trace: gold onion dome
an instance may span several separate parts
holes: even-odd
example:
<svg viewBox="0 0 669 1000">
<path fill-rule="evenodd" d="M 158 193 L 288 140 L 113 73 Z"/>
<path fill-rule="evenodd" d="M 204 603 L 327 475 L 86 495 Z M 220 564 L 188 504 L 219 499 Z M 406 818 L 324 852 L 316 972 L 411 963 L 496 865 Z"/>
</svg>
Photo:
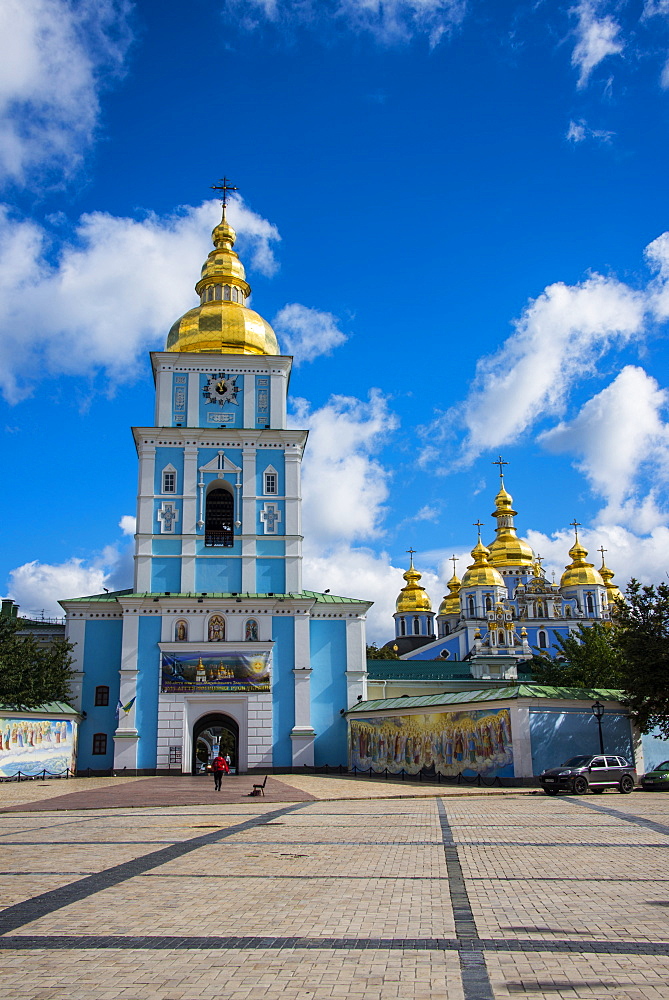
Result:
<svg viewBox="0 0 669 1000">
<path fill-rule="evenodd" d="M 517 513 L 512 506 L 512 496 L 505 490 L 503 478 L 501 475 L 501 487 L 495 498 L 495 510 L 492 515 L 497 520 L 496 537 L 490 546 L 490 563 L 496 567 L 512 567 L 525 566 L 530 567 L 534 564 L 535 558 L 534 553 L 529 544 L 517 536 L 513 518 Z"/>
<path fill-rule="evenodd" d="M 224 206 L 222 220 L 211 233 L 214 246 L 202 268 L 201 277 L 194 289 L 200 297 L 200 305 L 190 310 L 174 323 L 168 335 L 166 346 L 167 352 L 207 352 L 258 355 L 276 355 L 280 353 L 275 333 L 270 325 L 257 313 L 245 306 L 252 290 L 245 279 L 244 267 L 233 248 L 236 237 L 235 231 L 226 220 Z"/>
<path fill-rule="evenodd" d="M 618 600 L 624 601 L 624 597 L 617 585 L 612 582 L 614 574 L 605 564 L 602 553 L 602 565 L 599 570 L 599 574 L 603 581 L 606 588 L 607 598 L 610 607 Z"/>
<path fill-rule="evenodd" d="M 589 552 L 579 543 L 577 532 L 575 542 L 569 552 L 572 562 L 566 567 L 561 579 L 560 585 L 561 589 L 579 586 L 604 586 L 604 580 L 593 564 L 588 563 L 585 558 Z"/>
<path fill-rule="evenodd" d="M 406 582 L 406 586 L 402 588 L 396 602 L 396 612 L 431 612 L 431 601 L 425 590 L 418 582 L 422 576 L 413 566 L 413 560 L 411 556 L 411 564 L 409 569 L 403 574 L 403 578 Z"/>
<path fill-rule="evenodd" d="M 505 587 L 503 578 L 497 569 L 489 563 L 490 550 L 483 544 L 479 536 L 478 542 L 471 552 L 474 562 L 466 571 L 462 578 L 461 587 L 487 586 L 498 587 Z"/>
<path fill-rule="evenodd" d="M 444 597 L 440 605 L 438 615 L 444 615 L 459 614 L 460 610 L 459 595 L 461 587 L 461 581 L 454 572 L 447 585 L 450 593 Z"/>
</svg>

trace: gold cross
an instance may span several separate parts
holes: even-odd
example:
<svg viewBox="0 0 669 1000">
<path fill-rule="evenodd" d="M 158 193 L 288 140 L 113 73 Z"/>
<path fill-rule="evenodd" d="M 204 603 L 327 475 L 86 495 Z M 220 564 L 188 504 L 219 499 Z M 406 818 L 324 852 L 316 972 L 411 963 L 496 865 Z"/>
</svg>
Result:
<svg viewBox="0 0 669 1000">
<path fill-rule="evenodd" d="M 577 528 L 582 525 L 581 524 L 581 523 L 574 520 L 570 525 L 574 527 L 575 533 L 575 539 L 577 543 L 578 541 L 578 535 Z"/>
<path fill-rule="evenodd" d="M 483 525 L 483 522 L 480 522 L 480 520 L 476 522 L 475 521 L 474 526 L 476 526 L 478 530 L 478 536 L 479 542 L 481 537 L 481 532 L 480 530 Z"/>
<path fill-rule="evenodd" d="M 457 574 L 456 573 L 456 569 L 457 563 L 460 560 L 454 554 L 450 559 L 450 560 L 453 564 L 453 575 Z"/>
<path fill-rule="evenodd" d="M 605 549 L 602 545 L 598 550 L 601 554 L 602 558 L 602 565 L 604 566 L 605 562 L 604 557 L 604 553 L 609 550 Z"/>
</svg>

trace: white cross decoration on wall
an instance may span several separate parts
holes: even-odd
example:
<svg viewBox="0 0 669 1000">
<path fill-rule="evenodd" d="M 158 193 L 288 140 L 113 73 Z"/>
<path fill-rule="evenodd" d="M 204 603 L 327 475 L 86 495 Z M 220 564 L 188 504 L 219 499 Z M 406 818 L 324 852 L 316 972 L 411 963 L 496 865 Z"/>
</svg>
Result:
<svg viewBox="0 0 669 1000">
<path fill-rule="evenodd" d="M 265 503 L 263 509 L 260 514 L 260 518 L 264 525 L 264 530 L 266 534 L 273 534 L 277 533 L 277 526 L 282 518 L 278 505 L 274 503 Z"/>
<path fill-rule="evenodd" d="M 158 519 L 161 523 L 161 533 L 174 533 L 174 528 L 175 522 L 179 520 L 179 512 L 173 502 L 169 501 L 162 503 L 157 515 Z"/>
</svg>

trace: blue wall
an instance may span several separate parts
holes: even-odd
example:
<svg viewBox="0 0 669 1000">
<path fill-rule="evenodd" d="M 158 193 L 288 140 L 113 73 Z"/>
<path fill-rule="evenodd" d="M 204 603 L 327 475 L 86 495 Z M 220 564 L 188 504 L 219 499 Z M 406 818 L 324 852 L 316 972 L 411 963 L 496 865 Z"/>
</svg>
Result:
<svg viewBox="0 0 669 1000">
<path fill-rule="evenodd" d="M 315 749 L 315 762 L 317 766 L 328 764 L 346 764 L 348 759 L 346 719 L 340 715 L 340 709 L 347 707 L 346 675 L 346 621 L 315 621 L 310 621 L 311 673 L 311 721 L 316 732 Z"/>
<path fill-rule="evenodd" d="M 151 591 L 155 593 L 169 591 L 173 593 L 179 593 L 181 590 L 181 559 L 173 557 L 154 557 L 151 562 Z"/>
<path fill-rule="evenodd" d="M 642 745 L 645 765 L 644 769 L 646 772 L 651 770 L 659 764 L 669 759 L 669 740 L 663 739 L 656 728 L 652 733 L 642 735 Z"/>
<path fill-rule="evenodd" d="M 257 559 L 256 564 L 256 593 L 285 593 L 285 563 L 283 559 Z"/>
<path fill-rule="evenodd" d="M 105 621 L 86 621 L 83 656 L 85 672 L 83 680 L 81 709 L 87 714 L 79 729 L 79 743 L 77 757 L 77 769 L 82 770 L 87 768 L 104 769 L 113 766 L 114 750 L 113 736 L 116 729 L 116 709 L 119 699 L 120 681 L 119 670 L 121 657 L 122 619 Z M 92 755 L 93 735 L 97 733 L 107 733 L 107 753 L 103 755 Z M 109 686 L 109 705 L 105 707 L 95 707 L 95 688 L 99 685 Z"/>
<path fill-rule="evenodd" d="M 158 616 L 142 616 L 139 620 L 138 655 L 137 696 L 135 717 L 137 730 L 140 734 L 138 746 L 137 765 L 138 769 L 153 769 L 156 765 L 156 755 L 158 724 L 158 706 L 160 659 L 158 644 L 161 636 L 162 618 Z"/>
<path fill-rule="evenodd" d="M 272 636 L 275 643 L 272 662 L 273 744 L 273 765 L 279 767 L 292 767 L 292 747 L 290 736 L 294 723 L 294 677 L 292 672 L 294 668 L 294 618 L 288 617 L 273 617 Z"/>
<path fill-rule="evenodd" d="M 196 559 L 195 588 L 196 592 L 241 592 L 242 570 L 240 558 L 234 558 L 215 557 Z"/>
<path fill-rule="evenodd" d="M 536 776 L 544 769 L 557 766 L 572 756 L 598 753 L 600 748 L 597 722 L 591 711 L 577 708 L 554 709 L 530 708 L 529 715 L 532 751 L 533 772 Z M 606 711 L 602 719 L 602 730 L 605 753 L 622 755 L 630 762 L 634 761 L 629 718 L 618 712 Z"/>
</svg>

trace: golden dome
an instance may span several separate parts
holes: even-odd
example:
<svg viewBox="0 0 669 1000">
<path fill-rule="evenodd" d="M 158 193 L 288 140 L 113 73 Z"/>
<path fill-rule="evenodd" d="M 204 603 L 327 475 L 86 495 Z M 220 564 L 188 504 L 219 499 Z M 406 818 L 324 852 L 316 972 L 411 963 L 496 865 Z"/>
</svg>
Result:
<svg viewBox="0 0 669 1000">
<path fill-rule="evenodd" d="M 504 581 L 498 570 L 489 563 L 490 550 L 483 545 L 479 536 L 478 542 L 471 552 L 474 562 L 466 571 L 462 579 L 461 588 L 480 586 L 505 587 Z"/>
<path fill-rule="evenodd" d="M 258 314 L 245 306 L 251 290 L 245 279 L 244 267 L 233 248 L 237 234 L 226 220 L 224 207 L 222 220 L 211 233 L 214 246 L 202 268 L 201 277 L 195 287 L 200 299 L 200 305 L 188 311 L 172 327 L 167 337 L 166 352 L 206 352 L 259 355 L 276 355 L 280 353 L 275 333 L 270 325 Z"/>
<path fill-rule="evenodd" d="M 409 569 L 403 574 L 403 578 L 406 582 L 406 586 L 401 590 L 396 602 L 396 612 L 412 613 L 417 612 L 431 612 L 431 601 L 425 590 L 418 582 L 422 576 L 413 566 L 413 561 L 411 555 L 411 564 Z"/>
<path fill-rule="evenodd" d="M 579 543 L 578 536 L 576 531 L 576 541 L 569 551 L 572 561 L 566 568 L 561 578 L 560 588 L 564 589 L 579 586 L 604 586 L 604 582 L 599 572 L 595 569 L 593 564 L 586 562 L 587 550 Z"/>
<path fill-rule="evenodd" d="M 459 615 L 460 611 L 459 594 L 461 583 L 455 572 L 447 584 L 450 593 L 444 597 L 439 608 L 439 615 Z"/>
<path fill-rule="evenodd" d="M 602 565 L 599 570 L 599 574 L 604 582 L 606 590 L 609 607 L 612 607 L 617 600 L 625 601 L 625 599 L 619 588 L 612 581 L 615 574 L 605 564 L 602 551 Z"/>
<path fill-rule="evenodd" d="M 517 513 L 512 506 L 512 498 L 505 489 L 503 479 L 501 475 L 501 487 L 495 499 L 496 508 L 492 515 L 497 521 L 496 537 L 490 546 L 490 563 L 496 567 L 532 567 L 535 557 L 530 545 L 517 536 L 513 518 Z"/>
</svg>

